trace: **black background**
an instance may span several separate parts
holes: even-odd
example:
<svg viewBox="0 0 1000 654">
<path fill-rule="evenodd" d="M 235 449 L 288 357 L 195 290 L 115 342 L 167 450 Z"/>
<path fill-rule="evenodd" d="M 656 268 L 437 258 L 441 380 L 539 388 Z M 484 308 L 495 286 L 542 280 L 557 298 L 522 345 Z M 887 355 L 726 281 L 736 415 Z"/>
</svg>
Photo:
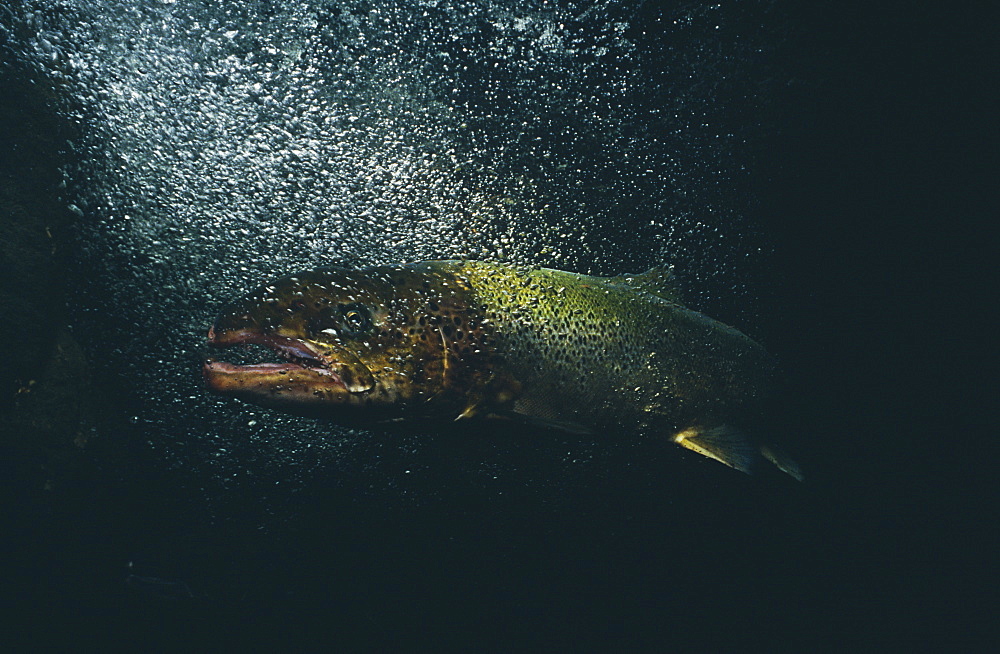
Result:
<svg viewBox="0 0 1000 654">
<path fill-rule="evenodd" d="M 987 89 L 996 76 L 981 25 L 997 12 L 958 11 L 931 3 L 885 4 L 863 8 L 811 5 L 798 13 L 799 39 L 790 43 L 789 59 L 813 88 L 789 91 L 784 124 L 789 126 L 775 151 L 775 175 L 766 187 L 763 214 L 783 241 L 777 268 L 787 290 L 771 314 L 788 320 L 777 348 L 787 359 L 803 362 L 790 384 L 824 437 L 817 440 L 816 454 L 836 479 L 825 493 L 844 539 L 834 545 L 845 557 L 845 567 L 830 598 L 830 611 L 794 625 L 804 632 L 825 621 L 833 634 L 883 648 L 969 647 L 983 639 L 996 565 L 989 560 L 983 517 L 996 491 L 988 467 L 980 465 L 991 445 L 987 427 L 995 421 L 984 362 L 986 348 L 984 293 L 994 279 L 987 253 L 994 249 L 990 177 L 996 172 L 996 124 L 987 111 Z M 863 612 L 868 630 L 857 631 L 838 612 Z"/>
<path fill-rule="evenodd" d="M 996 82 L 985 34 L 998 16 L 912 4 L 863 6 L 809 2 L 781 8 L 791 35 L 780 51 L 790 74 L 770 105 L 781 133 L 758 156 L 755 185 L 764 230 L 775 240 L 774 295 L 765 299 L 763 333 L 788 373 L 783 430 L 804 434 L 798 453 L 811 478 L 800 488 L 779 480 L 749 480 L 720 468 L 686 493 L 666 495 L 644 485 L 650 463 L 634 462 L 635 480 L 605 479 L 565 506 L 531 506 L 530 489 L 496 506 L 472 495 L 449 509 L 390 509 L 376 517 L 357 504 L 317 507 L 278 541 L 230 531 L 187 533 L 157 522 L 163 499 L 119 494 L 114 484 L 80 483 L 88 507 L 52 506 L 18 486 L 25 469 L 40 464 L 5 452 L 6 560 L 3 638 L 25 648 L 59 644 L 82 650 L 234 647 L 468 651 L 488 650 L 659 651 L 675 645 L 691 649 L 796 650 L 971 648 L 984 637 L 995 578 L 994 548 L 986 546 L 994 485 L 988 467 L 994 386 L 988 385 L 984 315 L 992 314 L 990 226 L 997 214 L 987 195 L 995 178 L 996 116 L 987 114 L 987 92 Z M 128 530 L 145 532 L 164 570 L 145 569 L 137 586 L 124 586 L 122 564 L 132 553 Z M 241 592 L 192 586 L 193 598 L 173 584 L 179 570 L 195 577 L 209 568 Z M 4 167 L 23 165 L 5 150 Z M 196 562 L 185 552 L 212 552 Z M 327 555 L 336 540 L 337 561 Z"/>
</svg>

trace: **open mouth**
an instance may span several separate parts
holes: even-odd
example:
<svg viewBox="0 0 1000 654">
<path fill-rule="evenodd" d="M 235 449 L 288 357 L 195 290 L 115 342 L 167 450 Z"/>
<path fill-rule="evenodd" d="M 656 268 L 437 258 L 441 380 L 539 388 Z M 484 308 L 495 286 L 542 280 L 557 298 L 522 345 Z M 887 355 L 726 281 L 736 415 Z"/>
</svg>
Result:
<svg viewBox="0 0 1000 654">
<path fill-rule="evenodd" d="M 348 390 L 347 385 L 339 374 L 333 368 L 335 363 L 318 351 L 307 342 L 293 338 L 269 334 L 264 334 L 242 330 L 224 332 L 218 335 L 212 327 L 208 334 L 208 344 L 219 349 L 241 345 L 260 345 L 268 348 L 285 362 L 265 362 L 249 364 L 237 364 L 211 359 L 205 362 L 203 371 L 210 387 L 217 390 L 222 390 L 228 385 L 223 382 L 227 378 L 238 378 L 245 381 L 256 378 L 260 381 L 293 373 L 312 373 L 308 376 L 317 375 L 326 384 L 332 384 Z"/>
</svg>

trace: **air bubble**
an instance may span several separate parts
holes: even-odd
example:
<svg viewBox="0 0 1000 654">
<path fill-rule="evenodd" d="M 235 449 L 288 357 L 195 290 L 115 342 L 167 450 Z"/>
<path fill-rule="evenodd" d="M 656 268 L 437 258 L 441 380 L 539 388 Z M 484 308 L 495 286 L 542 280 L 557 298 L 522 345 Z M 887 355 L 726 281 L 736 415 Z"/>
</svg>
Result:
<svg viewBox="0 0 1000 654">
<path fill-rule="evenodd" d="M 598 1 L 581 14 L 575 2 L 510 10 L 509 2 L 438 3 L 431 13 L 420 3 L 374 2 L 377 12 L 353 11 L 372 3 L 348 1 L 342 14 L 324 0 L 289 3 L 214 3 L 168 0 L 143 5 L 109 0 L 59 0 L 23 0 L 9 17 L 30 65 L 64 118 L 82 131 L 71 145 L 62 202 L 77 221 L 75 331 L 97 360 L 125 379 L 145 412 L 142 428 L 163 460 L 215 479 L 241 463 L 264 474 L 295 476 L 305 444 L 337 457 L 366 456 L 366 439 L 341 429 L 272 412 L 247 422 L 245 406 L 205 397 L 194 353 L 221 306 L 274 277 L 324 265 L 370 265 L 438 258 L 470 258 L 615 275 L 666 263 L 680 263 L 696 287 L 745 289 L 711 280 L 737 276 L 730 263 L 758 245 L 746 225 L 746 152 L 759 115 L 742 109 L 758 106 L 755 64 L 763 59 L 757 31 L 732 28 L 726 8 L 710 11 L 692 2 L 663 14 L 663 32 L 641 24 L 617 3 Z M 202 454 L 251 434 L 260 441 L 259 451 L 203 469 Z M 192 398 L 183 412 L 170 399 Z"/>
</svg>

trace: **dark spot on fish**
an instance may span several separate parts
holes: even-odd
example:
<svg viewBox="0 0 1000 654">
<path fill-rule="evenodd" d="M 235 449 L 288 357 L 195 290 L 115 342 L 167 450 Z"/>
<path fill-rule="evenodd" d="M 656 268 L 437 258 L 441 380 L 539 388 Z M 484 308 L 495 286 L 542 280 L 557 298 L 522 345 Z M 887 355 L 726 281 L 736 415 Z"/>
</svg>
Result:
<svg viewBox="0 0 1000 654">
<path fill-rule="evenodd" d="M 307 323 L 307 329 L 310 335 L 314 337 L 325 330 L 332 329 L 336 330 L 338 326 L 338 318 L 335 310 L 331 307 L 327 306 L 318 311 L 315 315 L 310 318 Z"/>
</svg>

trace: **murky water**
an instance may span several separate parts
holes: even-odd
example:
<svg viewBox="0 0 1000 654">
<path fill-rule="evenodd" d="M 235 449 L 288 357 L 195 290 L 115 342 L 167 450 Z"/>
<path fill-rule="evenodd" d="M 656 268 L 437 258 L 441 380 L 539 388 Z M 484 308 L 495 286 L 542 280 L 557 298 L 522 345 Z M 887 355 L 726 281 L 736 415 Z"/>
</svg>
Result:
<svg viewBox="0 0 1000 654">
<path fill-rule="evenodd" d="M 320 607 L 369 635 L 389 631 L 392 643 L 426 620 L 442 629 L 453 618 L 465 636 L 477 633 L 477 611 L 496 604 L 503 618 L 480 632 L 503 636 L 505 621 L 542 629 L 560 621 L 608 643 L 619 639 L 622 618 L 649 602 L 665 610 L 715 601 L 678 555 L 695 550 L 694 564 L 737 576 L 737 598 L 748 594 L 754 579 L 726 555 L 747 540 L 774 565 L 785 550 L 754 529 L 745 512 L 781 494 L 769 486 L 720 480 L 724 474 L 661 443 L 636 442 L 626 433 L 593 438 L 559 434 L 360 432 L 206 396 L 199 371 L 207 330 L 221 304 L 277 274 L 334 263 L 359 266 L 437 258 L 474 258 L 609 275 L 673 265 L 690 304 L 755 333 L 757 280 L 770 246 L 757 227 L 751 171 L 773 129 L 766 107 L 776 65 L 769 55 L 781 38 L 769 1 L 729 4 L 589 2 L 252 2 L 27 0 L 0 11 L 0 34 L 8 68 L 63 134 L 38 166 L 52 168 L 48 210 L 36 212 L 37 241 L 67 311 L 44 315 L 62 352 L 36 392 L 27 373 L 17 379 L 22 416 L 83 464 L 56 466 L 46 479 L 79 522 L 83 553 L 111 543 L 92 573 L 99 583 L 195 612 L 218 605 Z M 685 591 L 661 596 L 658 584 L 637 579 L 644 568 Z M 47 216 L 64 226 L 48 255 Z M 701 510 L 716 501 L 729 508 L 709 518 Z M 775 530 L 788 528 L 779 500 Z"/>
<path fill-rule="evenodd" d="M 360 265 L 460 257 L 543 265 L 591 273 L 622 273 L 665 263 L 676 266 L 696 307 L 723 295 L 738 319 L 753 316 L 752 298 L 743 287 L 766 244 L 754 231 L 746 174 L 754 139 L 762 139 L 758 96 L 768 75 L 766 4 L 735 9 L 694 3 L 661 11 L 613 3 L 380 3 L 245 3 L 224 7 L 192 2 L 29 2 L 8 17 L 16 46 L 41 83 L 58 90 L 57 107 L 81 130 L 63 174 L 65 203 L 76 217 L 71 290 L 72 322 L 101 380 L 117 388 L 129 408 L 124 423 L 99 426 L 141 441 L 164 466 L 197 472 L 211 505 L 221 489 L 250 483 L 261 494 L 299 484 L 316 469 L 371 467 L 375 486 L 397 486 L 399 470 L 380 462 L 405 459 L 422 449 L 422 437 L 379 440 L 310 421 L 294 420 L 205 397 L 197 371 L 207 327 L 220 303 L 273 275 L 329 263 Z M 487 480 L 506 465 L 500 456 L 478 474 Z M 589 458 L 588 446 L 575 444 L 565 460 Z"/>
</svg>

